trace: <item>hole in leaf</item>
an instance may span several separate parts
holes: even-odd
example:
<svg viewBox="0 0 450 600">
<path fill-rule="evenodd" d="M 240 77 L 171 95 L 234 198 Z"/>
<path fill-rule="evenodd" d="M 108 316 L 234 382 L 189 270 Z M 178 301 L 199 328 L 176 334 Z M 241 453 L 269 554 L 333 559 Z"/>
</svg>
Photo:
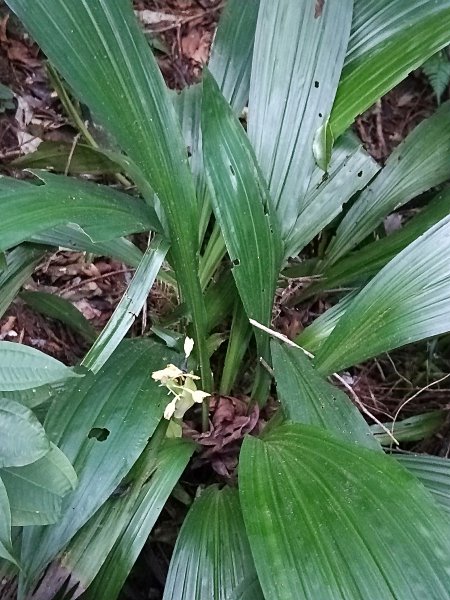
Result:
<svg viewBox="0 0 450 600">
<path fill-rule="evenodd" d="M 110 433 L 109 429 L 103 428 L 92 428 L 89 433 L 88 436 L 89 439 L 95 439 L 100 442 L 105 441 L 108 437 Z"/>
<path fill-rule="evenodd" d="M 230 163 L 230 170 L 233 176 L 235 176 L 235 172 L 233 167 Z"/>
<path fill-rule="evenodd" d="M 361 172 L 360 170 L 357 174 L 358 177 L 362 177 L 363 173 L 362 169 Z"/>
<path fill-rule="evenodd" d="M 316 89 L 319 88 L 319 81 L 315 81 L 314 84 L 314 86 Z"/>
<path fill-rule="evenodd" d="M 319 111 L 318 115 L 321 119 L 323 116 L 324 115 L 320 112 Z"/>
<path fill-rule="evenodd" d="M 240 260 L 238 259 L 234 259 L 232 262 L 234 266 L 239 266 L 240 264 Z"/>
</svg>

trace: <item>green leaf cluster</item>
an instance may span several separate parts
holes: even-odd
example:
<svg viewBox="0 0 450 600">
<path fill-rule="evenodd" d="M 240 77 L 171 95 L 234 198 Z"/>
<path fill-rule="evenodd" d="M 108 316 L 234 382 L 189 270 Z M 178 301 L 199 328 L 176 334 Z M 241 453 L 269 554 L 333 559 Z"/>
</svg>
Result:
<svg viewBox="0 0 450 600">
<path fill-rule="evenodd" d="M 188 367 L 200 376 L 195 391 L 228 394 L 245 386 L 252 403 L 267 404 L 273 372 L 279 408 L 259 436 L 247 436 L 240 449 L 237 483 L 198 488 L 179 534 L 169 568 L 164 598 L 209 600 L 388 599 L 447 599 L 450 595 L 449 467 L 447 459 L 386 453 L 381 444 L 397 432 L 394 426 L 369 427 L 349 396 L 328 381 L 338 372 L 386 351 L 450 331 L 450 197 L 446 184 L 450 176 L 450 103 L 444 103 L 406 137 L 383 166 L 376 164 L 349 129 L 355 118 L 450 41 L 450 0 L 340 0 L 229 0 L 222 14 L 203 81 L 177 94 L 169 92 L 128 0 L 6 0 L 50 60 L 53 81 L 65 110 L 82 137 L 79 145 L 47 144 L 14 165 L 31 169 L 28 180 L 0 177 L 1 315 L 19 294 L 33 309 L 69 325 L 92 345 L 80 365 L 71 368 L 35 349 L 0 340 L 0 548 L 2 581 L 17 589 L 17 598 L 79 597 L 114 600 L 196 448 L 188 439 L 170 438 L 173 427 L 163 415 L 170 399 L 163 374 L 156 382 L 152 372 L 184 373 L 181 340 L 189 333 L 195 345 Z M 21 289 L 48 250 L 60 248 L 113 257 L 135 268 L 134 276 L 108 324 L 98 333 L 66 299 Z M 287 277 L 313 280 L 289 300 L 294 304 L 340 286 L 351 291 L 302 332 L 294 343 L 270 341 L 274 299 Z M 152 314 L 154 335 L 125 339 L 158 278 L 179 296 L 179 305 L 163 320 Z M 384 219 L 420 195 L 420 209 L 399 231 L 386 235 Z M 404 439 L 415 439 L 438 425 L 433 417 L 402 428 Z M 71 176 L 106 173 L 120 184 L 121 190 Z M 142 253 L 130 236 L 148 233 L 148 248 Z M 86 127 L 78 103 L 88 106 L 93 121 Z M 208 404 L 203 402 L 203 427 L 208 428 Z"/>
</svg>

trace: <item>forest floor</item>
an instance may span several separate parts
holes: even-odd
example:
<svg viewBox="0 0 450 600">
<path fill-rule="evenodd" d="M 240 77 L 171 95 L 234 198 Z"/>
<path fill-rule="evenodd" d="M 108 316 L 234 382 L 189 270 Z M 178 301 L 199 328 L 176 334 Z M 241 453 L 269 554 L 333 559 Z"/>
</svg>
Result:
<svg viewBox="0 0 450 600">
<path fill-rule="evenodd" d="M 49 79 L 45 63 L 38 47 L 27 37 L 19 23 L 0 0 L 0 82 L 15 94 L 12 99 L 0 99 L 0 173 L 19 176 L 13 161 L 29 154 L 46 141 L 72 143 L 78 133 L 65 114 Z M 442 417 L 435 432 L 425 441 L 411 445 L 410 449 L 448 456 L 450 452 L 447 413 L 450 395 L 450 383 L 427 386 L 450 371 L 450 362 L 444 350 L 437 356 L 433 344 L 421 343 L 368 362 L 353 369 L 350 375 L 355 390 L 368 409 L 382 421 L 390 420 L 401 407 L 400 419 L 433 410 L 441 411 Z M 169 86 L 178 90 L 197 81 L 207 60 L 215 26 L 224 3 L 220 0 L 134 0 L 137 14 L 156 53 L 163 74 Z M 106 324 L 130 281 L 133 271 L 120 262 L 102 257 L 92 258 L 81 253 L 58 251 L 46 257 L 24 288 L 48 292 L 69 299 L 98 331 Z M 355 130 L 366 148 L 376 160 L 383 163 L 397 144 L 422 120 L 436 110 L 437 102 L 422 72 L 416 71 L 357 120 Z M 32 309 L 18 298 L 0 320 L 0 340 L 18 341 L 35 347 L 70 364 L 75 364 L 89 348 L 82 338 L 58 321 L 47 318 Z M 158 597 L 175 535 L 174 522 L 183 516 L 169 506 L 170 519 L 161 519 L 124 596 L 138 600 Z M 316 298 L 307 305 L 290 309 L 281 308 L 277 326 L 285 333 L 294 336 L 305 321 L 305 315 L 318 314 L 327 307 L 322 298 Z M 147 311 L 164 312 L 173 300 L 160 285 L 152 291 Z M 147 320 L 140 318 L 130 335 L 141 334 Z M 153 584 L 141 579 L 151 570 Z M 98 180 L 109 184 L 108 176 L 99 175 Z M 447 89 L 443 99 L 449 98 Z"/>
</svg>

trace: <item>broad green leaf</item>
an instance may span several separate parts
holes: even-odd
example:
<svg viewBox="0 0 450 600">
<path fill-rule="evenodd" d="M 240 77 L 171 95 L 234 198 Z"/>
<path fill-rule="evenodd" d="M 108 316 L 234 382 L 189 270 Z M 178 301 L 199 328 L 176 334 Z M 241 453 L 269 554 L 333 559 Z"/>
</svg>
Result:
<svg viewBox="0 0 450 600">
<path fill-rule="evenodd" d="M 65 383 L 60 383 L 62 384 L 48 385 L 15 391 L 1 391 L 0 395 L 5 398 L 12 400 L 21 404 L 30 409 L 32 409 L 46 403 L 48 404 L 55 395 L 58 389 L 62 387 Z"/>
<path fill-rule="evenodd" d="M 137 317 L 147 297 L 161 267 L 169 247 L 169 243 L 159 237 L 155 237 L 149 245 L 140 264 L 137 269 L 133 278 L 106 326 L 81 363 L 92 372 L 97 373 L 117 347 L 128 331 Z"/>
<path fill-rule="evenodd" d="M 215 216 L 220 226 L 230 259 L 233 263 L 232 271 L 243 305 L 248 316 L 264 324 L 269 324 L 277 277 L 281 261 L 281 244 L 278 225 L 274 217 L 270 212 L 268 191 L 243 128 L 223 98 L 212 77 L 207 75 L 204 79 L 204 93 L 202 122 L 204 159 L 212 190 L 212 203 Z"/>
<path fill-rule="evenodd" d="M 12 554 L 13 552 L 11 536 L 11 520 L 10 505 L 5 487 L 0 477 L 0 558 L 3 558 L 15 564 L 17 564 L 15 559 Z"/>
<path fill-rule="evenodd" d="M 5 250 L 53 226 L 71 223 L 75 223 L 83 229 L 93 241 L 109 240 L 120 236 L 155 228 L 155 220 L 151 210 L 141 201 L 107 187 L 83 181 L 75 180 L 63 176 L 34 171 L 44 184 L 39 185 L 8 178 L 0 178 L 0 206 L 4 215 L 0 223 L 0 249 Z"/>
<path fill-rule="evenodd" d="M 254 575 L 254 565 L 242 518 L 237 490 L 227 487 L 220 489 L 216 485 L 206 489 L 194 503 L 185 520 L 177 540 L 171 562 L 164 592 L 163 600 L 227 600 L 234 597 L 234 593 L 241 583 Z"/>
<path fill-rule="evenodd" d="M 326 177 L 318 168 L 314 171 L 306 197 L 294 227 L 286 243 L 285 256 L 295 256 L 341 212 L 343 205 L 368 184 L 380 168 L 362 147 L 359 141 L 355 136 L 348 134 L 339 139 L 334 148 Z"/>
<path fill-rule="evenodd" d="M 302 301 L 327 289 L 333 289 L 339 286 L 357 281 L 363 281 L 374 275 L 409 244 L 450 213 L 450 190 L 445 190 L 439 194 L 421 211 L 398 230 L 379 240 L 373 241 L 355 252 L 351 253 L 322 271 L 322 279 L 308 287 L 298 300 Z M 319 263 L 316 270 L 322 270 Z"/>
<path fill-rule="evenodd" d="M 50 443 L 47 437 L 44 429 L 31 410 L 19 403 L 9 399 L 0 397 L 0 467 L 20 467 L 36 461 L 49 452 L 50 448 Z"/>
<path fill-rule="evenodd" d="M 65 381 L 67 379 L 76 376 L 72 369 L 64 365 L 59 361 L 34 348 L 20 344 L 11 342 L 0 341 L 0 389 L 6 391 L 23 390 L 44 385 Z"/>
<path fill-rule="evenodd" d="M 171 240 L 171 255 L 183 296 L 191 314 L 197 352 L 200 356 L 202 375 L 207 387 L 211 378 L 205 344 L 205 309 L 198 276 L 198 207 L 193 179 L 189 170 L 188 161 L 175 111 L 161 74 L 144 35 L 140 30 L 130 2 L 119 0 L 36 0 L 31 4 L 26 0 L 8 0 L 8 4 L 23 22 L 31 34 L 76 94 L 99 119 L 124 153 L 133 161 L 157 195 L 163 207 Z"/>
<path fill-rule="evenodd" d="M 384 217 L 423 192 L 446 181 L 450 176 L 450 166 L 447 157 L 450 152 L 450 101 L 440 107 L 432 116 L 418 125 L 394 151 L 388 159 L 385 167 L 370 186 L 362 193 L 341 222 L 334 238 L 328 247 L 326 260 L 328 264 L 334 262 L 367 237 L 382 221 Z"/>
<path fill-rule="evenodd" d="M 61 518 L 56 524 L 42 528 L 34 527 L 24 529 L 22 559 L 29 569 L 28 585 L 33 585 L 44 567 L 59 553 L 75 534 L 92 516 L 108 498 L 131 468 L 143 450 L 161 418 L 168 399 L 166 390 L 152 380 L 151 373 L 171 362 L 177 364 L 179 355 L 150 340 L 124 340 L 98 374 L 89 373 L 82 379 L 67 387 L 55 401 L 45 423 L 45 428 L 49 437 L 64 453 L 72 464 L 78 476 L 79 483 L 75 491 L 64 498 Z"/>
<path fill-rule="evenodd" d="M 318 426 L 331 432 L 340 439 L 364 447 L 380 451 L 380 447 L 363 417 L 344 392 L 331 385 L 316 372 L 302 350 L 273 341 L 271 345 L 273 365 L 279 400 L 283 408 L 283 412 L 288 420 L 305 424 Z"/>
<path fill-rule="evenodd" d="M 375 597 L 396 600 L 446 599 L 450 588 L 450 524 L 421 484 L 393 459 L 383 454 L 344 442 L 316 427 L 296 424 L 287 424 L 274 429 L 262 440 L 252 437 L 246 437 L 241 451 L 239 481 L 242 510 L 256 568 L 264 595 L 272 600 L 296 600 L 316 598 L 334 600 L 365 599 Z"/>
<path fill-rule="evenodd" d="M 82 174 L 96 174 L 100 175 L 113 174 L 121 170 L 121 167 L 111 160 L 103 153 L 90 146 L 81 143 L 74 146 L 72 143 L 61 142 L 43 141 L 35 152 L 28 154 L 13 161 L 13 166 L 23 168 L 53 170 L 60 173 L 75 175 Z"/>
<path fill-rule="evenodd" d="M 60 515 L 62 498 L 76 487 L 77 477 L 73 467 L 63 453 L 53 443 L 49 452 L 40 459 L 33 463 L 22 467 L 2 468 L 0 474 L 6 488 L 11 505 L 12 523 L 16 526 L 43 525 L 55 523 Z"/>
<path fill-rule="evenodd" d="M 157 467 L 149 482 L 145 484 L 132 508 L 131 513 L 127 515 L 128 521 L 117 540 L 93 583 L 89 588 L 85 600 L 113 600 L 118 597 L 121 589 L 131 569 L 138 557 L 149 535 L 171 492 L 181 476 L 194 449 L 194 445 L 184 440 L 167 440 L 159 453 Z M 88 569 L 91 544 L 88 551 L 80 556 L 81 563 L 77 564 L 78 569 L 82 567 Z M 99 535 L 99 546 L 104 548 L 106 531 Z M 63 563 L 67 566 L 67 554 Z M 107 524 L 111 527 L 109 518 Z"/>
<path fill-rule="evenodd" d="M 399 442 L 404 442 L 419 441 L 430 436 L 441 428 L 444 422 L 446 412 L 439 410 L 429 412 L 413 416 L 394 423 L 388 422 L 383 424 L 387 430 L 393 433 Z M 385 446 L 392 446 L 392 438 L 377 424 L 373 424 L 370 428 L 373 434 L 379 443 Z"/>
<path fill-rule="evenodd" d="M 125 263 L 133 267 L 137 267 L 141 260 L 143 255 L 141 251 L 133 244 L 128 240 L 124 238 L 117 238 L 109 241 L 95 242 L 78 226 L 69 224 L 57 226 L 32 236 L 31 241 L 40 244 L 56 246 L 60 248 L 91 253 L 97 255 L 110 257 Z"/>
<path fill-rule="evenodd" d="M 173 102 L 175 108 L 178 116 L 185 144 L 189 151 L 190 156 L 189 161 L 191 171 L 194 176 L 198 206 L 200 216 L 198 226 L 198 237 L 201 247 L 211 214 L 211 210 L 207 183 L 203 161 L 201 127 L 202 96 L 203 92 L 202 84 L 200 83 L 184 88 L 181 92 L 174 95 Z"/>
<path fill-rule="evenodd" d="M 250 77 L 256 26 L 260 0 L 248 0 L 244 3 L 240 0 L 229 0 L 221 14 L 212 47 L 208 67 L 219 86 L 224 96 L 239 117 L 248 100 L 250 83 Z"/>
<path fill-rule="evenodd" d="M 344 61 L 351 25 L 353 0 L 343 0 L 336 2 L 317 2 L 313 0 L 261 0 L 255 39 L 249 101 L 248 131 L 256 156 L 269 187 L 279 217 L 284 241 L 290 236 L 303 204 L 315 166 L 313 143 L 317 131 L 329 117 Z"/>
<path fill-rule="evenodd" d="M 31 308 L 44 315 L 63 322 L 77 332 L 88 341 L 94 342 L 97 336 L 95 329 L 79 310 L 69 301 L 63 298 L 50 293 L 34 291 L 23 291 L 20 296 Z"/>
<path fill-rule="evenodd" d="M 356 296 L 330 335 L 320 347 L 315 362 L 322 374 L 340 370 L 397 347 L 446 332 L 450 330 L 450 216 L 447 216 L 406 248 L 384 267 Z"/>
<path fill-rule="evenodd" d="M 442 509 L 450 514 L 450 459 L 427 455 L 407 454 L 394 454 L 395 458 L 399 461 L 401 465 L 419 479 L 422 483 L 434 497 Z"/>
<path fill-rule="evenodd" d="M 367 109 L 432 55 L 450 42 L 450 0 L 410 0 L 406 2 L 402 0 L 355 0 L 354 14 L 351 35 L 344 68 L 331 115 L 331 127 L 336 138 L 342 134 L 352 123 L 356 117 Z"/>
<path fill-rule="evenodd" d="M 347 309 L 351 304 L 356 294 L 353 292 L 344 297 L 336 304 L 324 312 L 299 334 L 295 339 L 295 343 L 315 355 L 323 341 L 327 339 L 335 327 L 337 323 L 345 313 Z"/>
<path fill-rule="evenodd" d="M 0 273 L 0 288 L 1 292 L 0 299 L 0 317 L 2 317 L 16 296 L 18 291 L 26 281 L 30 278 L 36 267 L 44 256 L 44 251 L 38 247 L 32 246 L 22 245 L 15 248 L 6 255 L 6 268 Z"/>
</svg>

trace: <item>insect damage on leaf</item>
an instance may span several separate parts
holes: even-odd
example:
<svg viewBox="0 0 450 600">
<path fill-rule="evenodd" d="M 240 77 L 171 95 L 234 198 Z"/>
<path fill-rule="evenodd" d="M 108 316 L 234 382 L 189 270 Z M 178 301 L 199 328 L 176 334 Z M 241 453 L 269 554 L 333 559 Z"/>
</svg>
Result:
<svg viewBox="0 0 450 600">
<path fill-rule="evenodd" d="M 322 14 L 325 3 L 325 0 L 316 0 L 315 5 L 315 9 L 314 18 L 319 18 Z"/>
</svg>

